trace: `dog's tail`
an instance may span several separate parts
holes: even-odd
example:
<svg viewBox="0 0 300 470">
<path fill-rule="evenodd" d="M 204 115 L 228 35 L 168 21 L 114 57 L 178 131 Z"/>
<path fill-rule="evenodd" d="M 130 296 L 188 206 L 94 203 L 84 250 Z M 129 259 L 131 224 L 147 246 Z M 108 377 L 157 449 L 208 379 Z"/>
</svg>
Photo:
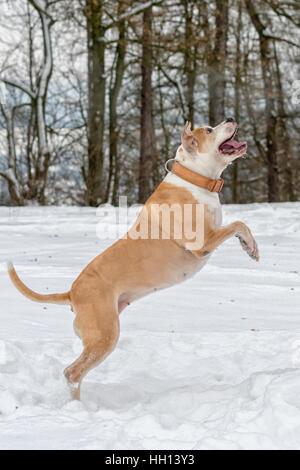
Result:
<svg viewBox="0 0 300 470">
<path fill-rule="evenodd" d="M 35 292 L 27 287 L 21 280 L 17 274 L 12 263 L 7 261 L 7 267 L 9 276 L 11 280 L 15 286 L 22 294 L 28 298 L 33 301 L 46 303 L 71 304 L 70 297 L 70 293 L 68 292 L 57 294 L 40 294 Z"/>
</svg>

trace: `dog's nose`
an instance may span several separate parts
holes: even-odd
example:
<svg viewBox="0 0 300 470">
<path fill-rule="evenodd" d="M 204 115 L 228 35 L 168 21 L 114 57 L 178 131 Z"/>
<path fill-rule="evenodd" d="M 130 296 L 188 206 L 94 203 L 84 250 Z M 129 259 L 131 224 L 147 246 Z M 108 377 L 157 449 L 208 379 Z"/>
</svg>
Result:
<svg viewBox="0 0 300 470">
<path fill-rule="evenodd" d="M 229 116 L 226 120 L 226 122 L 235 122 L 234 118 L 230 117 Z"/>
</svg>

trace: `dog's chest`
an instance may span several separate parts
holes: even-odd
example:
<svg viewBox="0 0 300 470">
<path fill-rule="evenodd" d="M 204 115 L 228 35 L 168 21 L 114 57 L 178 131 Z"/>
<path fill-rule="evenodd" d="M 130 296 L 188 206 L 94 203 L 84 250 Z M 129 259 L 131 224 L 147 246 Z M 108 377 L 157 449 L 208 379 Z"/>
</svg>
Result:
<svg viewBox="0 0 300 470">
<path fill-rule="evenodd" d="M 170 173 L 165 177 L 164 182 L 171 184 L 178 188 L 183 189 L 189 192 L 194 200 L 199 204 L 203 204 L 209 212 L 211 221 L 214 229 L 216 229 L 220 227 L 222 223 L 222 213 L 221 206 L 218 193 L 210 192 L 206 189 L 197 186 L 176 176 L 175 174 Z"/>
<path fill-rule="evenodd" d="M 173 174 L 169 173 L 166 177 L 164 181 L 177 187 L 188 191 L 191 195 L 194 201 L 197 201 L 198 204 L 204 205 L 209 217 L 204 219 L 204 223 L 209 223 L 210 227 L 214 230 L 218 229 L 222 224 L 222 210 L 218 193 L 211 193 L 205 189 L 194 185 L 180 178 Z M 194 259 L 187 258 L 183 261 L 181 266 L 178 271 L 173 273 L 173 278 L 171 283 L 175 284 L 183 281 L 191 277 L 200 270 L 201 270 L 210 258 L 211 254 L 208 254 L 200 259 L 192 258 Z"/>
</svg>

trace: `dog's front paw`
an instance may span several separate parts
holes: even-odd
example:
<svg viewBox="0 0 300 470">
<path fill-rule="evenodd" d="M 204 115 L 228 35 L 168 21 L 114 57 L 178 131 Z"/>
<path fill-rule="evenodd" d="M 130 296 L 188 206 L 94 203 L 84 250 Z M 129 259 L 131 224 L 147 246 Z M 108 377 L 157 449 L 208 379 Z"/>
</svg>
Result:
<svg viewBox="0 0 300 470">
<path fill-rule="evenodd" d="M 241 235 L 236 235 L 238 238 L 240 242 L 242 247 L 247 253 L 250 257 L 258 262 L 259 260 L 259 253 L 258 246 L 255 240 L 252 236 L 249 239 L 249 240 L 244 239 Z"/>
</svg>

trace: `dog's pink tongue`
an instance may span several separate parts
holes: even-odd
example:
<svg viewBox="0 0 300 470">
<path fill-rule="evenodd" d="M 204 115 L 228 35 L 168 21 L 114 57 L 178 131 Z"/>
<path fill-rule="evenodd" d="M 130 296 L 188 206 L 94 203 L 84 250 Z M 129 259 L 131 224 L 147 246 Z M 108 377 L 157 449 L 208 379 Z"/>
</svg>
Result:
<svg viewBox="0 0 300 470">
<path fill-rule="evenodd" d="M 230 141 L 225 142 L 220 146 L 221 150 L 228 150 L 232 149 L 237 150 L 244 146 L 247 146 L 247 143 L 245 142 L 239 142 L 234 140 L 230 140 Z"/>
</svg>

